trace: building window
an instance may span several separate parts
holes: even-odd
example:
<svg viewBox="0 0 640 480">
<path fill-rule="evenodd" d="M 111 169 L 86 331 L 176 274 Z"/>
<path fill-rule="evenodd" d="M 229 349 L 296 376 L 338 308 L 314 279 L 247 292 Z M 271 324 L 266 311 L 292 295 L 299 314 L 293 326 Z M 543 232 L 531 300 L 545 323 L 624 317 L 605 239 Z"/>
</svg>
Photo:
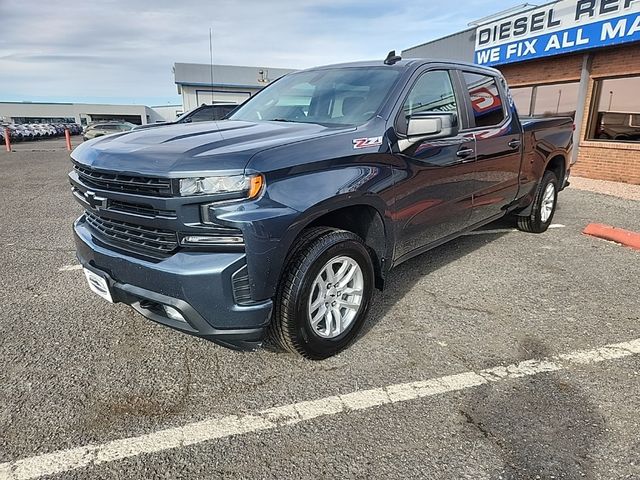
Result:
<svg viewBox="0 0 640 480">
<path fill-rule="evenodd" d="M 570 83 L 546 85 L 536 87 L 535 92 L 535 98 L 533 104 L 533 116 L 539 117 L 558 116 L 568 116 L 575 118 L 578 99 L 579 86 L 579 82 L 574 82 Z"/>
<path fill-rule="evenodd" d="M 521 116 L 547 117 L 554 116 L 568 116 L 575 118 L 578 99 L 579 86 L 579 82 L 572 82 L 568 83 L 564 83 L 527 87 L 518 87 L 510 89 L 512 97 Z"/>
<path fill-rule="evenodd" d="M 523 87 L 521 88 L 516 88 L 510 89 L 511 95 L 513 99 L 519 114 L 522 116 L 531 116 L 531 106 L 534 87 Z"/>
<path fill-rule="evenodd" d="M 593 140 L 625 142 L 640 142 L 640 98 L 637 94 L 640 90 L 640 76 L 599 80 L 595 83 L 594 98 L 590 119 L 589 139 Z"/>
</svg>

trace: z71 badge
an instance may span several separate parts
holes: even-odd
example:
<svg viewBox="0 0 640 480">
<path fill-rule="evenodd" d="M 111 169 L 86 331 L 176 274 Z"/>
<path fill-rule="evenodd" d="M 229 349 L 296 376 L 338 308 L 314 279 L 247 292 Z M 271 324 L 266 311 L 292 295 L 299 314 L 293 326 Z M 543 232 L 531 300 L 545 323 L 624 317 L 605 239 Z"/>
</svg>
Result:
<svg viewBox="0 0 640 480">
<path fill-rule="evenodd" d="M 379 137 L 366 138 L 354 139 L 353 142 L 353 149 L 361 149 L 379 146 L 381 146 L 383 142 L 383 137 L 381 136 Z"/>
</svg>

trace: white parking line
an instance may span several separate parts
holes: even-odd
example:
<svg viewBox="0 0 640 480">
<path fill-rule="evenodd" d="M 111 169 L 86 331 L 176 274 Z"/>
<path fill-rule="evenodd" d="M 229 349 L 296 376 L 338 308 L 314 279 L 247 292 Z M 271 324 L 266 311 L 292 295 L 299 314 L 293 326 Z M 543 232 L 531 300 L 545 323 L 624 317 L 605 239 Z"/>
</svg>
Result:
<svg viewBox="0 0 640 480">
<path fill-rule="evenodd" d="M 62 272 L 71 271 L 80 270 L 83 268 L 82 265 L 68 265 L 61 267 L 58 271 Z"/>
<path fill-rule="evenodd" d="M 115 440 L 99 445 L 88 445 L 44 454 L 11 462 L 0 464 L 0 480 L 26 480 L 65 472 L 147 454 L 156 453 L 227 437 L 272 429 L 305 421 L 320 417 L 368 409 L 383 405 L 409 401 L 497 382 L 567 369 L 579 365 L 584 365 L 619 359 L 640 354 L 640 338 L 627 342 L 609 345 L 592 350 L 579 351 L 538 360 L 529 360 L 506 366 L 500 366 L 475 372 L 471 371 L 418 382 L 398 384 L 267 409 L 250 414 L 233 415 L 192 423 L 139 436 Z"/>
</svg>

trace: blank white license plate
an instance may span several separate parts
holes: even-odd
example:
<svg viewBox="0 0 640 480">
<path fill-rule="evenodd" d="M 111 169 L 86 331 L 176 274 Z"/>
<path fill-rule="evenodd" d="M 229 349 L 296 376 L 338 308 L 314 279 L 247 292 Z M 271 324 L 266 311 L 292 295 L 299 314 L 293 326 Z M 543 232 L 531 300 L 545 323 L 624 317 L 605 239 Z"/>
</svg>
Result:
<svg viewBox="0 0 640 480">
<path fill-rule="evenodd" d="M 92 291 L 109 302 L 113 303 L 113 301 L 109 287 L 108 283 L 106 279 L 89 270 L 85 268 L 84 271 L 86 277 L 90 288 Z"/>
</svg>

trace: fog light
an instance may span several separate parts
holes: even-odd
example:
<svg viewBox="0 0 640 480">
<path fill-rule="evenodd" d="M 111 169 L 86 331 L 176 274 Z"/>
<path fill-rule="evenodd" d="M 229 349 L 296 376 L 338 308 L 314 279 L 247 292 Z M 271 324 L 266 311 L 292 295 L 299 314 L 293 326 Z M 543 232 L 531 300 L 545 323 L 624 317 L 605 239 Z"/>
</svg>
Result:
<svg viewBox="0 0 640 480">
<path fill-rule="evenodd" d="M 166 316 L 171 319 L 182 322 L 186 322 L 186 321 L 182 314 L 174 308 L 163 304 L 163 308 Z"/>
<path fill-rule="evenodd" d="M 202 235 L 189 235 L 182 237 L 182 245 L 239 245 L 243 244 L 243 236 L 224 236 Z"/>
</svg>

